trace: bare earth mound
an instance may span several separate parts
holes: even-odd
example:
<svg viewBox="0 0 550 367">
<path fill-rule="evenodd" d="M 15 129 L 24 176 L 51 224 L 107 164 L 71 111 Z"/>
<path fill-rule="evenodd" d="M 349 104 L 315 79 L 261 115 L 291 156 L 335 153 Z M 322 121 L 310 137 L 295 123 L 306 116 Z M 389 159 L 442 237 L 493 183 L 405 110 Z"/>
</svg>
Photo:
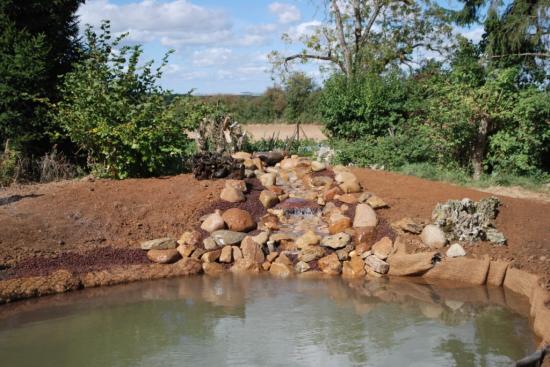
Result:
<svg viewBox="0 0 550 367">
<path fill-rule="evenodd" d="M 194 228 L 205 208 L 215 204 L 223 185 L 223 181 L 197 181 L 190 175 L 180 175 L 175 177 L 118 181 L 107 180 L 87 181 L 75 181 L 11 188 L 0 192 L 0 279 L 3 268 L 36 257 L 54 257 L 65 252 L 86 254 L 100 247 L 138 248 L 141 240 L 170 236 L 177 238 L 186 230 Z M 480 256 L 487 253 L 494 259 L 504 259 L 512 261 L 514 266 L 550 278 L 550 202 L 511 198 L 500 196 L 503 205 L 497 220 L 497 228 L 508 237 L 508 246 L 498 247 L 484 243 L 467 247 L 468 256 Z M 354 173 L 358 176 L 363 186 L 384 199 L 391 207 L 379 211 L 380 217 L 390 222 L 406 217 L 428 222 L 435 204 L 452 199 L 468 198 L 477 200 L 491 195 L 480 191 L 391 173 L 357 168 Z"/>
</svg>

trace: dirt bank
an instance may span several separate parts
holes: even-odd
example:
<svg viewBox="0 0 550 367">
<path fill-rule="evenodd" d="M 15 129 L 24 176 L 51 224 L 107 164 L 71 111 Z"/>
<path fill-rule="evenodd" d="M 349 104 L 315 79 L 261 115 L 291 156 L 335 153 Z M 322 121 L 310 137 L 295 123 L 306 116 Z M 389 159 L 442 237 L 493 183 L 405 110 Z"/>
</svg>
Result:
<svg viewBox="0 0 550 367">
<path fill-rule="evenodd" d="M 205 208 L 216 202 L 224 182 L 218 181 L 197 181 L 189 175 L 180 175 L 174 177 L 118 181 L 109 180 L 75 181 L 10 188 L 0 192 L 0 267 L 5 268 L 28 259 L 39 257 L 55 257 L 66 252 L 90 255 L 94 250 L 108 246 L 116 248 L 136 248 L 141 240 L 168 236 L 177 237 L 184 231 L 194 228 Z M 513 261 L 513 266 L 550 278 L 550 203 L 532 200 L 501 197 L 503 204 L 496 226 L 509 238 L 508 246 L 496 247 L 485 243 L 467 247 L 467 252 L 476 256 L 488 254 L 494 259 L 498 258 Z M 390 208 L 379 211 L 380 216 L 390 222 L 407 216 L 428 222 L 433 208 L 437 202 L 468 197 L 475 200 L 485 197 L 490 194 L 470 189 L 392 173 L 360 169 L 353 170 L 366 189 L 380 196 L 390 204 Z M 106 267 L 114 265 L 104 261 Z"/>
</svg>

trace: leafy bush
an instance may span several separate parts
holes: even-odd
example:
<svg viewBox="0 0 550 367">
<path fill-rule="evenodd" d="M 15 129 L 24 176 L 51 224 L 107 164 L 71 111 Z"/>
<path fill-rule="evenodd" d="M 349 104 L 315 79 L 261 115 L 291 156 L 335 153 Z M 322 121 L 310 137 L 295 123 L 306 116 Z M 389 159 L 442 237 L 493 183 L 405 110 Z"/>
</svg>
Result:
<svg viewBox="0 0 550 367">
<path fill-rule="evenodd" d="M 89 166 L 97 175 L 120 178 L 149 176 L 174 172 L 182 169 L 184 160 L 192 147 L 190 139 L 186 136 L 186 130 L 195 125 L 199 115 L 191 113 L 192 105 L 184 103 L 167 103 L 168 94 L 157 85 L 168 55 L 164 57 L 162 65 L 154 70 L 151 61 L 140 66 L 139 60 L 142 52 L 141 46 L 121 46 L 121 42 L 126 35 L 121 35 L 112 41 L 109 22 L 104 22 L 101 27 L 101 33 L 96 34 L 90 26 L 86 30 L 86 42 L 83 60 L 75 65 L 74 70 L 66 75 L 61 90 L 64 99 L 58 104 L 55 120 L 71 140 L 87 153 Z"/>
<path fill-rule="evenodd" d="M 396 130 L 397 127 L 405 121 L 408 115 L 407 103 L 408 101 L 407 82 L 395 71 L 385 76 L 368 74 L 360 75 L 350 78 L 338 74 L 326 81 L 324 90 L 320 99 L 320 112 L 326 124 L 326 129 L 332 137 L 339 139 L 358 139 L 370 136 L 384 136 Z"/>
<path fill-rule="evenodd" d="M 270 138 L 264 138 L 256 141 L 248 140 L 245 145 L 244 150 L 251 153 L 256 152 L 262 152 L 276 150 L 282 150 L 286 151 L 290 154 L 294 154 L 307 157 L 311 157 L 315 156 L 319 148 L 319 143 L 311 139 L 303 139 L 299 140 L 290 138 L 286 139 L 281 139 L 276 135 L 274 135 Z"/>
</svg>

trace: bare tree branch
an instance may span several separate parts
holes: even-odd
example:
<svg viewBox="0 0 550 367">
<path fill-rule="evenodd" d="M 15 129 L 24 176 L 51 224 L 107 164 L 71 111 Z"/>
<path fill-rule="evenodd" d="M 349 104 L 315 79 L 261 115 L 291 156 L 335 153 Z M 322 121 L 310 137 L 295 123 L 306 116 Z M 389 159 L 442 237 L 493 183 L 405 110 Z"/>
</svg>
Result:
<svg viewBox="0 0 550 367">
<path fill-rule="evenodd" d="M 351 76 L 352 72 L 351 51 L 348 46 L 345 39 L 345 35 L 343 23 L 341 13 L 336 0 L 332 0 L 332 6 L 335 18 L 336 26 L 336 32 L 339 44 L 342 49 L 343 54 L 344 58 L 344 64 L 345 68 L 344 71 L 347 76 Z"/>
<path fill-rule="evenodd" d="M 501 55 L 494 55 L 489 57 L 492 58 L 500 58 L 512 56 L 529 56 L 540 57 L 545 58 L 550 57 L 550 53 L 544 53 L 530 52 L 526 52 L 524 53 L 511 54 Z"/>
</svg>

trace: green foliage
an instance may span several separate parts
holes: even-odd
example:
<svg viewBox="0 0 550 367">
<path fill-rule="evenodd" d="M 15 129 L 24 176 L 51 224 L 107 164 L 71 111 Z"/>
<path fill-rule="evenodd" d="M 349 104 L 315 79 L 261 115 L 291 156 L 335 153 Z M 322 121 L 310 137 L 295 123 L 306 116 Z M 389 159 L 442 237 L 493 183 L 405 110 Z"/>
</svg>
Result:
<svg viewBox="0 0 550 367">
<path fill-rule="evenodd" d="M 46 132 L 54 128 L 47 118 L 48 102 L 57 101 L 58 77 L 69 71 L 73 62 L 79 58 L 78 29 L 75 14 L 83 0 L 55 0 L 51 1 L 35 0 L 22 1 L 16 0 L 0 0 L 0 84 L 0 143 L 4 144 L 8 138 L 26 154 L 42 154 L 50 149 L 51 143 Z"/>
<path fill-rule="evenodd" d="M 307 120 L 307 114 L 312 112 L 311 111 L 309 104 L 311 102 L 310 98 L 316 89 L 313 79 L 302 73 L 294 73 L 287 79 L 285 84 L 286 104 L 285 115 L 288 121 L 297 122 L 303 122 L 303 120 Z"/>
<path fill-rule="evenodd" d="M 248 140 L 243 150 L 251 153 L 256 152 L 264 152 L 274 150 L 281 150 L 286 151 L 290 154 L 294 154 L 306 157 L 314 157 L 319 148 L 319 144 L 315 140 L 309 139 L 303 139 L 299 140 L 295 139 L 281 139 L 275 135 L 270 138 L 264 138 L 256 141 Z"/>
<path fill-rule="evenodd" d="M 377 137 L 386 135 L 392 132 L 405 121 L 408 115 L 408 86 L 403 77 L 396 72 L 383 76 L 371 74 L 359 75 L 352 78 L 348 78 L 340 74 L 335 75 L 326 81 L 320 102 L 320 112 L 324 119 L 328 133 L 335 138 L 358 139 L 373 136 Z"/>
<path fill-rule="evenodd" d="M 64 99 L 58 104 L 55 120 L 71 140 L 87 153 L 89 165 L 97 174 L 119 178 L 156 175 L 180 170 L 191 145 L 186 133 L 187 128 L 194 127 L 199 116 L 188 112 L 191 105 L 182 102 L 166 104 L 167 94 L 157 84 L 168 55 L 166 55 L 161 66 L 156 69 L 152 69 L 152 61 L 140 66 L 139 61 L 142 51 L 140 46 L 120 46 L 125 34 L 111 41 L 110 27 L 108 22 L 104 22 L 98 35 L 89 26 L 86 31 L 86 42 L 83 60 L 75 65 L 74 70 L 66 75 L 61 90 Z"/>
</svg>

